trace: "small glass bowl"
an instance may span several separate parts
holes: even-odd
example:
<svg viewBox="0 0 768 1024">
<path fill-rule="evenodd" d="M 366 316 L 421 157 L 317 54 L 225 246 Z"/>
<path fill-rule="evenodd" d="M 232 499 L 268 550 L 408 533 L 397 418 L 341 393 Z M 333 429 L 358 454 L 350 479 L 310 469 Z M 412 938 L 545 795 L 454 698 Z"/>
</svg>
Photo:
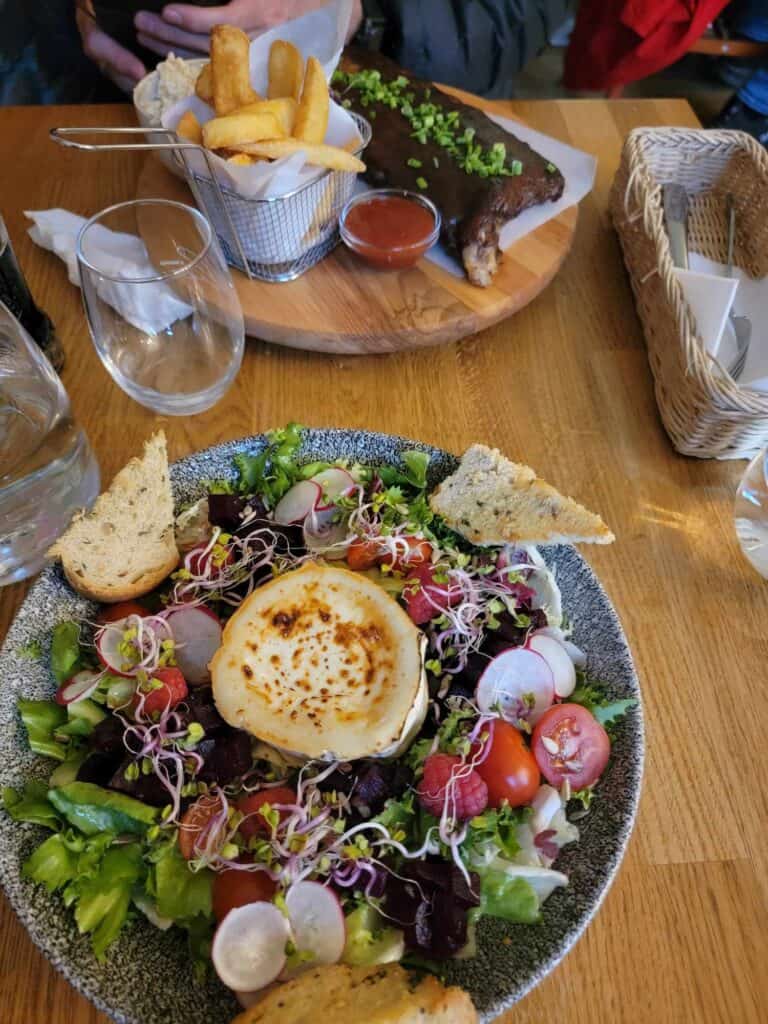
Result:
<svg viewBox="0 0 768 1024">
<path fill-rule="evenodd" d="M 408 190 L 393 188 L 380 188 L 370 190 L 352 197 L 343 208 L 339 222 L 340 235 L 346 246 L 369 263 L 381 269 L 403 269 L 414 265 L 438 240 L 441 227 L 441 216 L 435 204 L 425 196 Z M 348 227 L 347 219 L 350 212 L 357 204 L 390 197 L 402 198 L 419 205 L 427 210 L 434 219 L 433 229 L 422 239 L 404 246 L 376 246 L 356 236 Z"/>
</svg>

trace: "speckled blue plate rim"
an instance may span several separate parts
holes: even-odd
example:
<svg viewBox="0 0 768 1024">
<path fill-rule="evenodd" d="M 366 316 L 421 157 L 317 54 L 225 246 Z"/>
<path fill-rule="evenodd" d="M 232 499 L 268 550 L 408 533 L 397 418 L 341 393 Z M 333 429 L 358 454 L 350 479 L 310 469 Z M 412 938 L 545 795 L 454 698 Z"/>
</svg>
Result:
<svg viewBox="0 0 768 1024">
<path fill-rule="evenodd" d="M 641 791 L 644 757 L 644 734 L 640 687 L 622 627 L 611 602 L 586 561 L 573 547 L 559 546 L 543 550 L 549 564 L 557 570 L 565 610 L 573 615 L 574 639 L 588 652 L 590 672 L 604 683 L 613 697 L 635 696 L 639 705 L 619 723 L 613 743 L 613 754 L 591 813 L 580 823 L 581 842 L 565 848 L 556 865 L 569 875 L 569 887 L 555 892 L 543 907 L 542 923 L 537 926 L 511 925 L 496 919 L 481 920 L 476 959 L 451 963 L 448 980 L 469 989 L 484 1022 L 493 1020 L 538 984 L 567 954 L 597 912 L 619 868 L 634 822 Z M 71 912 L 53 895 L 21 878 L 21 863 L 48 832 L 32 825 L 16 824 L 0 811 L 0 879 L 10 903 L 37 946 L 77 990 L 120 1024 L 164 1024 L 183 1019 L 186 1024 L 218 1024 L 229 1020 L 239 1010 L 231 994 L 213 978 L 198 984 L 186 959 L 186 944 L 174 930 L 163 934 L 143 920 L 125 929 L 105 964 L 95 962 L 87 937 L 78 935 Z M 46 656 L 52 624 L 73 615 L 85 616 L 94 606 L 74 594 L 57 567 L 47 567 L 33 585 L 8 632 L 0 654 L 0 786 L 17 785 L 28 777 L 47 778 L 51 763 L 30 753 L 15 707 L 19 694 L 40 698 L 50 695 L 55 685 L 46 662 L 25 661 L 18 650 L 32 639 L 42 640 Z M 445 451 L 403 437 L 344 429 L 307 429 L 303 436 L 302 456 L 306 458 L 348 458 L 363 462 L 398 462 L 401 451 L 416 447 L 431 454 L 430 481 L 432 485 L 456 467 L 457 459 Z M 238 451 L 258 451 L 266 441 L 262 434 L 218 444 L 173 463 L 170 471 L 177 503 L 189 501 L 203 493 L 206 479 L 232 475 L 231 457 Z M 165 985 L 147 986 L 146 978 L 166 978 Z"/>
</svg>

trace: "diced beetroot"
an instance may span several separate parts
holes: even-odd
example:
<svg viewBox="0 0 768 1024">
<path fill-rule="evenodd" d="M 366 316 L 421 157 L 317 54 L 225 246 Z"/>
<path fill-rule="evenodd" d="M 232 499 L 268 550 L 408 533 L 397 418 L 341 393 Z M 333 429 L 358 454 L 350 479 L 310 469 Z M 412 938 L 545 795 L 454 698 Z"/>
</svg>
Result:
<svg viewBox="0 0 768 1024">
<path fill-rule="evenodd" d="M 414 567 L 409 571 L 408 582 L 403 592 L 407 612 L 415 624 L 422 625 L 439 615 L 442 610 L 460 602 L 462 593 L 458 587 L 451 588 L 448 584 L 433 582 L 436 570 L 433 565 L 426 563 Z"/>
</svg>

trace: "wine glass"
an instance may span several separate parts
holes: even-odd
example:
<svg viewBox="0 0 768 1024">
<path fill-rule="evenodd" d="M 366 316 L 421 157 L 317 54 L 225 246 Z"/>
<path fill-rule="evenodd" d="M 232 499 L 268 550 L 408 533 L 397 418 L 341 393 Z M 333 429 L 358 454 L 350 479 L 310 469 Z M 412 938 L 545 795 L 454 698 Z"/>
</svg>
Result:
<svg viewBox="0 0 768 1024">
<path fill-rule="evenodd" d="M 747 468 L 737 490 L 734 511 L 734 517 L 737 536 L 743 553 L 760 575 L 768 579 L 768 447 L 756 455 Z"/>
<path fill-rule="evenodd" d="M 90 332 L 99 357 L 116 383 L 137 402 L 159 413 L 182 416 L 210 409 L 226 392 L 239 372 L 244 348 L 243 314 L 230 273 L 207 219 L 198 211 L 182 203 L 159 199 L 140 199 L 114 205 L 91 218 L 79 232 L 77 254 L 83 299 Z"/>
</svg>

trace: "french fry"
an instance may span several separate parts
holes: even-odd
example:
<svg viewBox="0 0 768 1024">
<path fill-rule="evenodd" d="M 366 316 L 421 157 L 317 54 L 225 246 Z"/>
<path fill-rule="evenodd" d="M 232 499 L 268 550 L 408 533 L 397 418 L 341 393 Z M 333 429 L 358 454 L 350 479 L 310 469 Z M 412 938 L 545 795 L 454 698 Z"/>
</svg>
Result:
<svg viewBox="0 0 768 1024">
<path fill-rule="evenodd" d="M 215 117 L 203 126 L 203 144 L 210 149 L 222 149 L 231 148 L 242 150 L 242 144 L 268 139 L 273 140 L 281 139 L 284 134 L 274 113 L 258 113 L 254 114 L 234 114 L 224 117 Z"/>
<path fill-rule="evenodd" d="M 351 137 L 339 147 L 353 154 L 361 145 L 362 139 L 358 136 Z"/>
<path fill-rule="evenodd" d="M 280 99 L 263 100 L 239 108 L 235 113 L 236 115 L 247 114 L 269 113 L 275 116 L 282 130 L 282 135 L 292 136 L 296 115 L 297 104 L 295 100 L 289 97 L 279 98 Z"/>
<path fill-rule="evenodd" d="M 300 96 L 304 71 L 303 60 L 297 48 L 288 41 L 276 40 L 270 47 L 268 67 L 268 99 L 275 99 L 289 97 L 298 101 Z"/>
<path fill-rule="evenodd" d="M 255 163 L 258 159 L 244 153 L 237 153 L 227 157 L 227 163 L 239 166 L 246 166 Z"/>
<path fill-rule="evenodd" d="M 195 88 L 195 94 L 202 100 L 207 103 L 211 104 L 213 100 L 212 81 L 212 71 L 210 62 L 207 62 L 201 70 L 196 81 Z"/>
<path fill-rule="evenodd" d="M 327 129 L 329 114 L 329 97 L 328 86 L 322 66 L 316 58 L 310 57 L 307 62 L 305 77 L 300 101 L 298 106 L 293 135 L 299 140 L 313 144 L 323 143 Z"/>
<path fill-rule="evenodd" d="M 183 114 L 178 123 L 176 129 L 177 134 L 182 138 L 199 145 L 202 144 L 203 138 L 202 127 L 199 122 L 193 111 L 189 110 Z"/>
<path fill-rule="evenodd" d="M 335 170 L 359 173 L 365 171 L 365 164 L 352 154 L 341 148 L 329 145 L 308 143 L 295 138 L 275 139 L 237 145 L 237 149 L 250 155 L 275 159 L 291 155 L 300 150 L 305 153 L 306 163 Z"/>
<path fill-rule="evenodd" d="M 239 28 L 227 25 L 215 25 L 211 31 L 211 50 L 212 88 L 214 107 L 218 117 L 226 115 L 247 104 L 255 102 L 260 98 L 250 85 L 250 74 L 249 59 L 250 41 L 246 33 Z"/>
</svg>

